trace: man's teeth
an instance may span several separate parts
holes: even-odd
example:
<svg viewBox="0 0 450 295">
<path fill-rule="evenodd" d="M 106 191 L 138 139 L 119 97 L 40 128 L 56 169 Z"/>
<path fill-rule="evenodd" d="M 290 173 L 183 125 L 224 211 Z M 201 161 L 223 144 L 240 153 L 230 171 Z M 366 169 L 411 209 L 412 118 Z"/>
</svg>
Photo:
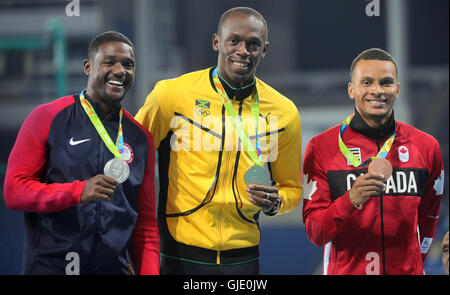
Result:
<svg viewBox="0 0 450 295">
<path fill-rule="evenodd" d="M 122 81 L 112 80 L 108 80 L 108 83 L 119 86 L 123 86 L 124 83 Z"/>
<path fill-rule="evenodd" d="M 249 64 L 250 63 L 244 62 L 239 62 L 233 61 L 233 63 L 239 66 L 243 67 L 247 67 Z"/>
</svg>

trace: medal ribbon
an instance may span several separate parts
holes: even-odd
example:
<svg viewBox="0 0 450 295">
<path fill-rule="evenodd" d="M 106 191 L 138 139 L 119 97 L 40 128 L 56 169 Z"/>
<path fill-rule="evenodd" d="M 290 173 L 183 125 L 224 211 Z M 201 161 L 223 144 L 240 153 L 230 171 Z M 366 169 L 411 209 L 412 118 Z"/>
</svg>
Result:
<svg viewBox="0 0 450 295">
<path fill-rule="evenodd" d="M 395 138 L 396 130 L 394 128 L 394 132 L 388 140 L 384 144 L 378 153 L 375 157 L 371 157 L 363 163 L 355 156 L 353 154 L 347 147 L 343 141 L 342 136 L 344 132 L 348 127 L 350 123 L 354 116 L 354 113 L 342 121 L 340 127 L 340 131 L 338 135 L 338 141 L 341 152 L 350 163 L 355 167 L 367 167 L 368 162 L 376 158 L 381 158 L 385 159 L 387 155 L 391 148 Z"/>
<path fill-rule="evenodd" d="M 213 81 L 216 88 L 222 100 L 224 106 L 228 114 L 231 118 L 237 134 L 242 142 L 245 149 L 253 161 L 256 165 L 263 166 L 261 155 L 261 151 L 260 146 L 258 135 L 258 127 L 259 105 L 259 97 L 257 93 L 256 87 L 255 86 L 252 93 L 251 102 L 251 109 L 253 120 L 255 125 L 256 149 L 253 145 L 248 135 L 243 126 L 241 121 L 234 108 L 226 92 L 219 79 L 217 67 L 213 72 Z"/>
<path fill-rule="evenodd" d="M 115 158 L 123 159 L 122 155 L 124 148 L 123 134 L 122 123 L 123 111 L 121 108 L 119 118 L 118 136 L 115 145 L 103 125 L 100 119 L 92 106 L 88 100 L 86 99 L 84 94 L 85 90 L 83 90 L 80 95 L 80 101 L 82 106 L 98 133 L 109 150 L 114 154 Z"/>
</svg>

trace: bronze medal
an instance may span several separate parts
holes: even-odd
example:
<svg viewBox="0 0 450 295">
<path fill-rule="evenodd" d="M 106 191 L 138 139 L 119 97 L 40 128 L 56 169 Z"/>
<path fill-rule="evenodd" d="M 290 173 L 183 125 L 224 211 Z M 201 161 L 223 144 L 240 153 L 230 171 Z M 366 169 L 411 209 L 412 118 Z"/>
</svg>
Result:
<svg viewBox="0 0 450 295">
<path fill-rule="evenodd" d="M 393 170 L 392 166 L 388 160 L 381 158 L 374 158 L 370 163 L 368 167 L 368 171 L 369 173 L 380 174 L 384 175 L 386 181 L 392 174 Z"/>
</svg>

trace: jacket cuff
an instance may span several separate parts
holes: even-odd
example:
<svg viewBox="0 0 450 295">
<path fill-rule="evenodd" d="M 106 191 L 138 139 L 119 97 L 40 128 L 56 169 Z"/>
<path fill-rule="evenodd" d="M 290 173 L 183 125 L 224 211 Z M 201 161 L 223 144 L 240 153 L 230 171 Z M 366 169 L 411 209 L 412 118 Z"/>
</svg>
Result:
<svg viewBox="0 0 450 295">
<path fill-rule="evenodd" d="M 83 181 L 76 181 L 73 183 L 74 187 L 73 193 L 72 193 L 74 205 L 80 204 L 81 200 L 81 195 L 84 189 L 87 182 L 87 180 Z"/>
<path fill-rule="evenodd" d="M 351 201 L 349 197 L 349 191 L 347 191 L 344 195 L 336 200 L 335 203 L 336 208 L 340 216 L 344 218 L 350 216 L 353 212 L 358 211 L 358 210 Z"/>
</svg>

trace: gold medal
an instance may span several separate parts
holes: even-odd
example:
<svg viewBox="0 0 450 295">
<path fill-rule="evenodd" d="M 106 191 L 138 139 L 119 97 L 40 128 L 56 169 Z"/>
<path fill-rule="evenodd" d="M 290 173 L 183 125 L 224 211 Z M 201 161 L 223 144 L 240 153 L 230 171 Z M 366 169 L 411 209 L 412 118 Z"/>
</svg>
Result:
<svg viewBox="0 0 450 295">
<path fill-rule="evenodd" d="M 247 170 L 244 175 L 244 180 L 247 186 L 250 184 L 270 185 L 270 179 L 269 174 L 266 168 L 262 166 L 256 165 L 254 165 Z"/>
</svg>

